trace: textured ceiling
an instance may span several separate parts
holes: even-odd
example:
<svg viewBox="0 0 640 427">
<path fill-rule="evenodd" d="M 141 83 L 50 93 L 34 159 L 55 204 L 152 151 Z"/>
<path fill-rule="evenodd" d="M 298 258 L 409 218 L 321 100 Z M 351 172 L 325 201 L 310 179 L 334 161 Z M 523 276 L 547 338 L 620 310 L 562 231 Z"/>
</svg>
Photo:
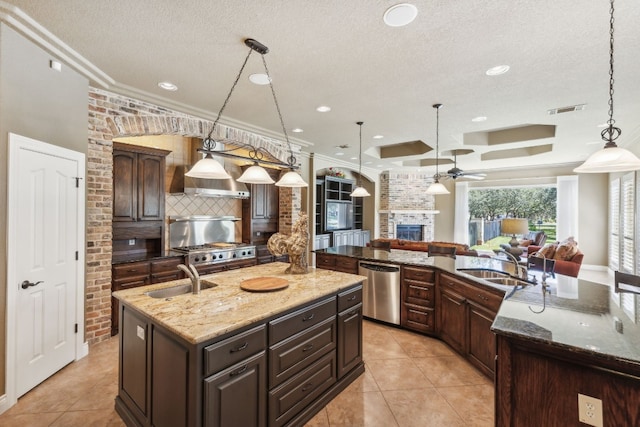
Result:
<svg viewBox="0 0 640 427">
<path fill-rule="evenodd" d="M 271 48 L 266 58 L 289 134 L 307 151 L 350 161 L 358 152 L 358 121 L 363 121 L 363 160 L 366 168 L 398 168 L 403 158 L 377 159 L 378 146 L 420 140 L 434 148 L 436 131 L 434 103 L 444 103 L 440 113 L 440 151 L 471 147 L 474 153 L 458 157 L 459 168 L 476 171 L 514 167 L 577 163 L 601 147 L 599 125 L 607 121 L 609 24 L 609 2 L 602 0 L 462 0 L 413 1 L 419 11 L 416 20 L 404 28 L 387 27 L 382 21 L 383 12 L 397 1 L 370 0 L 276 1 L 146 0 L 6 0 L 1 9 L 19 15 L 13 4 L 87 61 L 86 68 L 96 67 L 93 85 L 205 117 L 213 117 L 220 107 L 248 51 L 242 40 L 252 37 Z M 639 0 L 618 0 L 616 5 L 615 120 L 622 129 L 621 146 L 640 142 L 640 61 Z M 253 54 L 224 115 L 228 122 L 242 123 L 271 135 L 281 135 L 280 125 L 268 86 L 257 86 L 248 82 L 248 74 L 263 71 L 259 55 Z M 555 137 L 482 146 L 463 146 L 463 134 L 494 131 L 528 125 L 555 125 Z M 486 69 L 503 63 L 512 68 L 505 76 L 486 77 Z M 546 110 L 586 103 L 583 111 L 551 115 Z M 404 159 L 415 165 L 434 163 L 417 159 L 435 159 L 435 150 Z M 179 86 L 178 92 L 165 92 L 156 84 L 167 79 Z M 523 156 L 508 159 L 486 153 L 499 149 Z M 331 105 L 332 112 L 317 113 L 316 106 Z M 487 121 L 476 123 L 470 119 L 486 115 Z M 291 134 L 291 128 L 303 128 L 305 133 Z M 540 145 L 542 149 L 521 149 Z M 384 139 L 371 139 L 379 133 Z"/>
</svg>

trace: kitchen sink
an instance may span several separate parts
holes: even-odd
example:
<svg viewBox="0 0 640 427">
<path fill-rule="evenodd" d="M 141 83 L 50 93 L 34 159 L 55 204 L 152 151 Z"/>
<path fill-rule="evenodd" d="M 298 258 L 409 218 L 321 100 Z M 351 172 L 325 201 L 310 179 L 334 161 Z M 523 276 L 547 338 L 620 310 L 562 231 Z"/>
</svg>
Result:
<svg viewBox="0 0 640 427">
<path fill-rule="evenodd" d="M 193 292 L 191 283 L 187 283 L 189 284 L 184 284 L 156 290 L 145 292 L 145 296 L 146 295 L 152 298 L 169 298 Z M 219 285 L 215 283 L 207 280 L 201 280 L 201 290 L 213 288 Z"/>
<path fill-rule="evenodd" d="M 462 272 L 469 275 L 479 278 L 485 279 L 500 278 L 510 278 L 510 275 L 506 273 L 494 270 L 482 269 L 458 269 L 458 271 Z"/>
<path fill-rule="evenodd" d="M 486 278 L 484 279 L 492 283 L 509 286 L 528 286 L 533 283 L 520 279 L 512 277 L 494 277 L 492 278 Z"/>
</svg>

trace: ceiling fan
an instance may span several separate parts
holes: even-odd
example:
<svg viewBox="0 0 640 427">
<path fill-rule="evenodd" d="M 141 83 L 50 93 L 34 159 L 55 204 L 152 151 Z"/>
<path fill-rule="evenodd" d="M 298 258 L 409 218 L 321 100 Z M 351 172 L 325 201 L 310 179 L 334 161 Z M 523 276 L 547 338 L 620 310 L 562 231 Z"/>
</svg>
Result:
<svg viewBox="0 0 640 427">
<path fill-rule="evenodd" d="M 474 151 L 470 149 L 455 149 L 447 152 L 446 151 L 446 155 L 454 155 L 454 167 L 450 169 L 445 173 L 438 174 L 438 178 L 449 178 L 454 179 L 463 178 L 475 180 L 481 180 L 486 177 L 486 173 L 471 173 L 465 172 L 461 169 L 457 167 L 457 155 L 464 155 L 469 154 Z"/>
</svg>

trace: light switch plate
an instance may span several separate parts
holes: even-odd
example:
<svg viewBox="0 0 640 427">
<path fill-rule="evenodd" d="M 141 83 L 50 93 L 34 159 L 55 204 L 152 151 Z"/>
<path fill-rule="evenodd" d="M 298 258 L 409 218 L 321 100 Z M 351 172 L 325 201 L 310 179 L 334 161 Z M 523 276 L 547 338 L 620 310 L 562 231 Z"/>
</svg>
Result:
<svg viewBox="0 0 640 427">
<path fill-rule="evenodd" d="M 578 394 L 579 421 L 586 424 L 596 427 L 603 427 L 602 400 L 589 396 L 581 394 Z"/>
</svg>

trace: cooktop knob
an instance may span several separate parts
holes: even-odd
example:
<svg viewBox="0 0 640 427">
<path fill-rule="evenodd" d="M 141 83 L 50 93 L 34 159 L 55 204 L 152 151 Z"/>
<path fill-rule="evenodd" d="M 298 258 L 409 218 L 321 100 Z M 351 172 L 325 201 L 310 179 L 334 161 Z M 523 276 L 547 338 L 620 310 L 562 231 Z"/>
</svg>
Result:
<svg viewBox="0 0 640 427">
<path fill-rule="evenodd" d="M 200 258 L 196 256 L 194 259 L 195 263 L 196 262 L 200 261 Z"/>
</svg>

